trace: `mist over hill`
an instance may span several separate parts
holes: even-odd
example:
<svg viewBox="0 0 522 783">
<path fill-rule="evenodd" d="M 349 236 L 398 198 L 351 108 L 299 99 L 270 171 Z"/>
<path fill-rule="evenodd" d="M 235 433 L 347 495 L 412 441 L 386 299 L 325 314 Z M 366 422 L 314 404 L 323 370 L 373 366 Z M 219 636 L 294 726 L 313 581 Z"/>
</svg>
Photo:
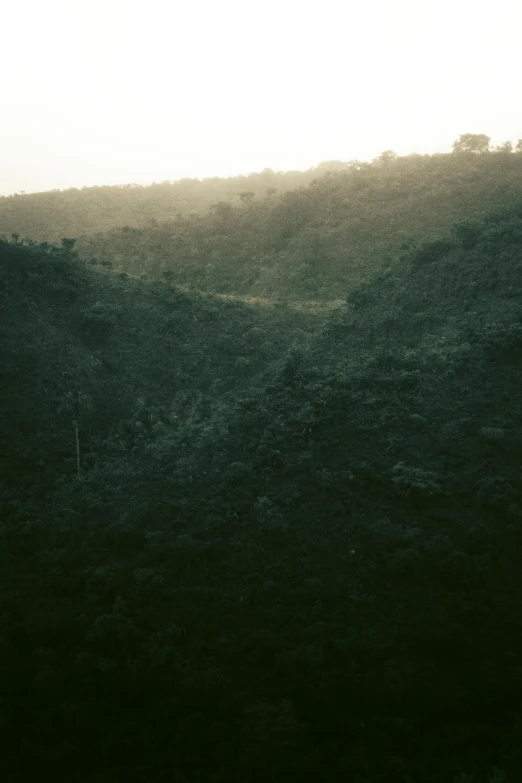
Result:
<svg viewBox="0 0 522 783">
<path fill-rule="evenodd" d="M 167 181 L 146 186 L 132 184 L 73 189 L 0 197 L 0 235 L 15 233 L 38 241 L 59 242 L 63 236 L 76 236 L 104 231 L 123 226 L 144 228 L 182 216 L 204 214 L 217 201 L 233 204 L 254 196 L 261 197 L 297 188 L 335 168 L 336 162 L 320 164 L 317 168 L 306 171 L 275 172 L 269 169 L 256 173 L 227 178 L 185 179 L 172 182 Z"/>
<path fill-rule="evenodd" d="M 387 153 L 370 165 L 354 163 L 287 194 L 262 193 L 153 226 L 120 228 L 96 235 L 96 221 L 86 216 L 92 234 L 40 244 L 37 230 L 0 242 L 1 465 L 0 628 L 4 779 L 9 783 L 50 778 L 83 782 L 162 781 L 417 783 L 514 783 L 522 773 L 521 677 L 522 413 L 522 154 L 458 149 L 451 155 L 399 158 Z M 64 226 L 50 219 L 47 238 Z"/>
<path fill-rule="evenodd" d="M 383 155 L 372 164 L 351 163 L 340 171 L 331 171 L 307 185 L 283 194 L 245 198 L 239 204 L 217 203 L 208 214 L 179 218 L 147 228 L 124 227 L 99 236 L 79 237 L 78 248 L 84 256 L 136 275 L 142 273 L 207 290 L 284 298 L 335 299 L 371 278 L 377 268 L 395 261 L 413 243 L 444 236 L 456 222 L 480 218 L 493 209 L 517 203 L 522 196 L 522 154 L 499 152 L 495 153 L 396 157 Z"/>
<path fill-rule="evenodd" d="M 14 233 L 36 241 L 59 242 L 63 236 L 76 238 L 78 251 L 86 259 L 135 276 L 143 274 L 207 291 L 289 299 L 337 299 L 371 277 L 378 266 L 393 263 L 410 244 L 444 236 L 456 222 L 484 217 L 491 210 L 516 204 L 522 195 L 522 154 L 504 146 L 496 151 L 464 147 L 450 154 L 399 156 L 387 151 L 372 163 L 331 161 L 307 172 L 275 173 L 267 169 L 259 174 L 225 179 L 187 180 L 144 187 L 126 186 L 52 192 L 0 199 L 0 233 L 7 237 Z"/>
</svg>

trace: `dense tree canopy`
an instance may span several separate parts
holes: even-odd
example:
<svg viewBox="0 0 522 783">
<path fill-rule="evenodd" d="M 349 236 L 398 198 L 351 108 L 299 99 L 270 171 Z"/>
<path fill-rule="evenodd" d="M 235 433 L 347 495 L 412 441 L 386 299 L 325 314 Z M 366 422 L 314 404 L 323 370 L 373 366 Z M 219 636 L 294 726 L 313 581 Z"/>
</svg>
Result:
<svg viewBox="0 0 522 783">
<path fill-rule="evenodd" d="M 475 134 L 467 133 L 461 135 L 458 140 L 453 143 L 453 153 L 469 153 L 480 154 L 489 151 L 490 141 L 491 141 L 490 137 L 484 134 Z"/>
<path fill-rule="evenodd" d="M 13 237 L 0 242 L 0 367 L 2 432 L 0 436 L 0 657 L 3 781 L 47 780 L 206 783 L 296 783 L 309 780 L 336 783 L 514 783 L 522 773 L 521 601 L 522 489 L 521 479 L 522 235 L 521 156 L 504 149 L 494 153 L 384 159 L 369 165 L 354 163 L 296 191 L 261 196 L 246 182 L 233 200 L 221 199 L 205 214 L 74 239 L 63 225 L 55 244 L 37 243 L 11 225 Z"/>
</svg>

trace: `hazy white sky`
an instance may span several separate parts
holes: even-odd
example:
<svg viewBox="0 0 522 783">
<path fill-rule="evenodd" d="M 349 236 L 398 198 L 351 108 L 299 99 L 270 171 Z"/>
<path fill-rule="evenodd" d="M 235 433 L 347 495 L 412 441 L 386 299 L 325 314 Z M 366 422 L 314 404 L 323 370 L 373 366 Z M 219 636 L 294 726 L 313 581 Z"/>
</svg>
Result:
<svg viewBox="0 0 522 783">
<path fill-rule="evenodd" d="M 188 177 L 224 176 L 270 168 L 277 170 L 307 169 L 324 160 L 371 159 L 387 148 L 398 153 L 448 151 L 461 132 L 486 133 L 496 142 L 522 137 L 522 4 L 521 0 L 325 0 L 139 0 L 3 0 L 1 17 L 3 33 L 0 49 L 0 194 L 129 182 L 147 183 Z"/>
</svg>

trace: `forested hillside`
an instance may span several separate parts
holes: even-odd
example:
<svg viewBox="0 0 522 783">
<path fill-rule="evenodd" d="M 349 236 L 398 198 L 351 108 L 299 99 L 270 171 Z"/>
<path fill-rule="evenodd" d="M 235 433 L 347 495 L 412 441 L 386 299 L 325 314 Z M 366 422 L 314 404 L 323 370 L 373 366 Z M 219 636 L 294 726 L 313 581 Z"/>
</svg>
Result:
<svg viewBox="0 0 522 783">
<path fill-rule="evenodd" d="M 464 135 L 461 139 L 471 139 L 471 143 L 456 142 L 453 153 L 399 157 L 388 151 L 371 163 L 333 161 L 306 172 L 275 173 L 270 171 L 227 179 L 185 180 L 146 187 L 96 188 L 36 194 L 0 199 L 0 234 L 9 237 L 12 233 L 38 241 L 58 242 L 64 236 L 77 238 L 77 248 L 84 259 L 135 276 L 144 275 L 207 291 L 284 299 L 338 299 L 373 277 L 377 268 L 397 260 L 410 245 L 445 236 L 456 222 L 480 219 L 490 211 L 516 204 L 522 197 L 522 148 L 514 153 L 508 145 L 494 151 L 472 143 L 483 136 Z"/>
<path fill-rule="evenodd" d="M 504 152 L 396 159 L 386 155 L 370 166 L 357 165 L 289 195 L 246 198 L 240 207 L 217 206 L 210 214 L 140 231 L 128 229 L 89 239 L 50 246 L 16 238 L 0 243 L 0 332 L 2 404 L 0 556 L 3 778 L 8 783 L 43 780 L 293 783 L 309 780 L 345 783 L 514 783 L 522 774 L 522 586 L 521 379 L 522 339 L 522 155 Z M 232 300 L 185 290 L 192 285 L 213 292 L 347 300 L 332 311 Z M 255 276 L 255 248 L 274 265 Z"/>
<path fill-rule="evenodd" d="M 305 347 L 320 325 L 315 318 L 283 309 L 252 308 L 239 303 L 186 294 L 169 285 L 139 281 L 94 270 L 79 260 L 72 241 L 65 240 L 59 248 L 15 241 L 1 244 L 2 321 L 0 328 L 3 398 L 5 414 L 0 451 L 4 476 L 10 475 L 16 486 L 17 499 L 22 485 L 38 493 L 51 477 L 59 482 L 72 471 L 76 458 L 71 421 L 81 421 L 82 461 L 84 470 L 94 466 L 96 454 L 105 456 L 109 441 L 117 449 L 172 427 L 177 431 L 185 421 L 204 423 L 217 413 L 228 395 L 265 383 L 291 346 Z"/>
<path fill-rule="evenodd" d="M 123 226 L 142 228 L 192 214 L 205 214 L 212 204 L 221 201 L 232 204 L 247 201 L 254 197 L 268 197 L 300 187 L 343 164 L 326 162 L 308 171 L 275 172 L 269 169 L 253 174 L 226 178 L 184 179 L 173 182 L 154 183 L 150 186 L 128 185 L 84 188 L 0 197 L 0 236 L 15 233 L 37 241 L 58 242 L 64 236 L 76 236 L 104 231 Z"/>
<path fill-rule="evenodd" d="M 337 299 L 373 276 L 376 269 L 397 259 L 410 244 L 445 236 L 456 222 L 479 219 L 492 210 L 517 203 L 522 197 L 522 154 L 500 151 L 397 158 L 385 153 L 372 164 L 351 163 L 339 172 L 331 172 L 302 188 L 284 194 L 244 199 L 240 204 L 217 203 L 208 213 L 181 217 L 146 228 L 121 227 L 101 236 L 85 236 L 78 239 L 78 248 L 85 257 L 134 275 L 145 274 L 206 290 L 282 298 Z"/>
</svg>

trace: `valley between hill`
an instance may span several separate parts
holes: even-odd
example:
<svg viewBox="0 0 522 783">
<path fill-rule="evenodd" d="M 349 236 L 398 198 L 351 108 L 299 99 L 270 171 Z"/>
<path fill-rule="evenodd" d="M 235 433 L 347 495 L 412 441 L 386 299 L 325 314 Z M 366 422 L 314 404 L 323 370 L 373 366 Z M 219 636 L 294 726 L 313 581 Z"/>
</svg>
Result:
<svg viewBox="0 0 522 783">
<path fill-rule="evenodd" d="M 5 783 L 48 779 L 104 783 L 155 781 L 243 783 L 296 783 L 308 780 L 360 783 L 514 783 L 522 772 L 522 573 L 519 562 L 522 543 L 522 154 L 497 151 L 399 159 L 383 156 L 371 165 L 354 164 L 283 194 L 257 194 L 209 208 L 195 194 L 181 217 L 152 226 L 114 226 L 130 193 L 104 192 L 112 214 L 96 228 L 97 214 L 81 212 L 101 194 L 62 194 L 64 211 L 52 218 L 56 195 L 0 203 L 0 224 L 14 236 L 0 242 L 0 368 L 2 423 L 0 438 L 0 653 Z M 141 195 L 135 206 L 153 202 L 165 220 L 168 186 Z M 71 229 L 80 224 L 90 230 L 73 240 Z"/>
</svg>

